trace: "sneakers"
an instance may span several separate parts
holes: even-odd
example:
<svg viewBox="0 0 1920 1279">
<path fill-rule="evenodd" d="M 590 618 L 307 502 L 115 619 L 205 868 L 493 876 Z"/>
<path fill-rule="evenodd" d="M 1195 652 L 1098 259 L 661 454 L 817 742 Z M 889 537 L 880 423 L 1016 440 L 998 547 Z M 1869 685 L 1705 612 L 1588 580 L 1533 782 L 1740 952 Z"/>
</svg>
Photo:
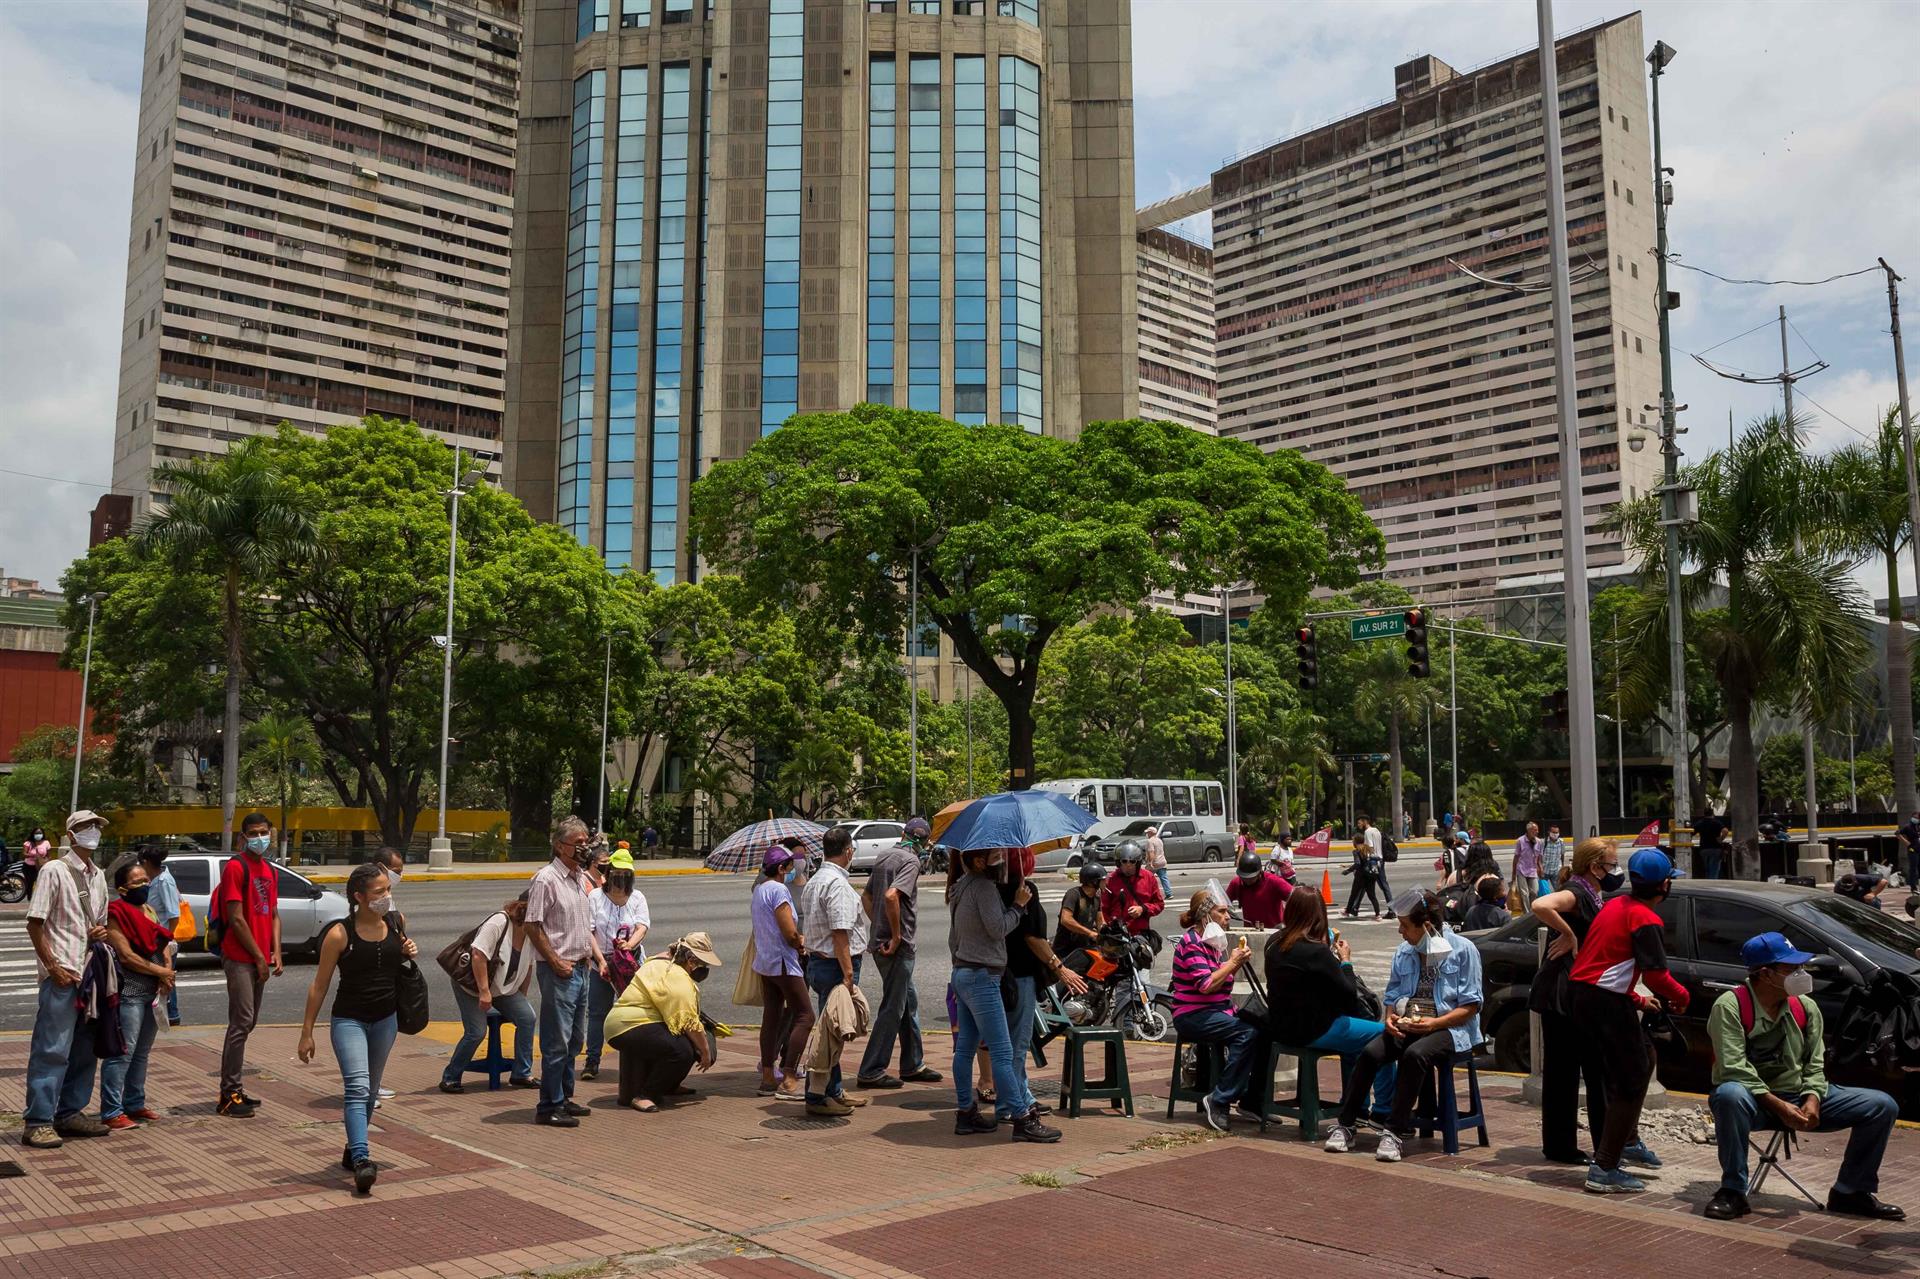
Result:
<svg viewBox="0 0 1920 1279">
<path fill-rule="evenodd" d="M 64 1120 L 56 1120 L 54 1127 L 58 1135 L 67 1138 L 77 1138 L 81 1139 L 102 1136 L 110 1130 L 108 1126 L 89 1116 L 82 1114 L 75 1114 Z"/>
<path fill-rule="evenodd" d="M 998 1118 L 991 1115 L 983 1115 L 976 1104 L 956 1113 L 955 1124 L 955 1135 L 962 1136 L 990 1133 L 998 1128 Z"/>
<path fill-rule="evenodd" d="M 139 1128 L 141 1125 L 127 1114 L 122 1113 L 104 1121 L 102 1126 L 109 1132 L 121 1131 Z"/>
<path fill-rule="evenodd" d="M 457 1080 L 442 1080 L 438 1086 L 440 1092 L 446 1094 L 461 1094 L 465 1091 L 463 1083 Z"/>
<path fill-rule="evenodd" d="M 1030 1110 L 1024 1115 L 1013 1119 L 1012 1141 L 1018 1143 L 1050 1144 L 1059 1142 L 1062 1137 L 1061 1131 L 1045 1124 L 1034 1111 Z"/>
<path fill-rule="evenodd" d="M 133 1119 L 143 1124 L 156 1122 L 160 1120 L 161 1116 L 149 1108 L 143 1107 L 126 1112 Z"/>
<path fill-rule="evenodd" d="M 21 1140 L 26 1147 L 39 1149 L 59 1149 L 64 1143 L 62 1138 L 51 1125 L 37 1125 L 26 1129 Z"/>
<path fill-rule="evenodd" d="M 1663 1165 L 1663 1160 L 1640 1140 L 1622 1149 L 1622 1161 L 1634 1163 L 1649 1169 L 1660 1169 Z"/>
<path fill-rule="evenodd" d="M 569 1098 L 563 1104 L 562 1110 L 566 1115 L 577 1118 L 592 1115 L 592 1109 Z"/>
<path fill-rule="evenodd" d="M 1584 1188 L 1589 1193 L 1606 1194 L 1642 1192 L 1646 1189 L 1645 1183 L 1620 1169 L 1606 1170 L 1596 1164 L 1589 1166 Z"/>
<path fill-rule="evenodd" d="M 545 1113 L 536 1113 L 536 1123 L 541 1125 L 568 1128 L 579 1127 L 579 1121 L 577 1117 L 563 1110 Z"/>
<path fill-rule="evenodd" d="M 805 1102 L 804 1088 L 797 1081 L 789 1080 L 784 1082 L 771 1095 L 774 1100 L 784 1102 Z"/>
<path fill-rule="evenodd" d="M 1389 1131 L 1382 1134 L 1376 1152 L 1376 1160 L 1385 1163 L 1401 1162 L 1402 1157 L 1402 1147 L 1400 1137 Z"/>
<path fill-rule="evenodd" d="M 1227 1108 L 1216 1104 L 1210 1094 L 1201 1099 L 1201 1109 L 1204 1122 L 1212 1131 L 1224 1133 L 1230 1130 L 1230 1116 Z"/>
<path fill-rule="evenodd" d="M 238 1094 L 246 1104 L 256 1109 L 260 1108 L 264 1103 L 259 1099 L 255 1098 L 241 1090 Z"/>
<path fill-rule="evenodd" d="M 889 1074 L 883 1074 L 873 1078 L 857 1078 L 855 1082 L 857 1087 L 864 1089 L 886 1090 L 897 1089 L 903 1087 L 903 1081 Z"/>
<path fill-rule="evenodd" d="M 397 1095 L 394 1090 L 383 1086 L 377 1089 L 377 1095 L 379 1099 L 390 1099 Z"/>
<path fill-rule="evenodd" d="M 581 1072 L 579 1077 L 583 1081 L 592 1081 L 596 1080 L 599 1074 L 599 1067 L 596 1065 L 585 1067 Z"/>
<path fill-rule="evenodd" d="M 1323 1146 L 1324 1151 L 1335 1153 L 1347 1153 L 1352 1150 L 1356 1132 L 1351 1128 L 1336 1124 L 1332 1129 Z"/>
<path fill-rule="evenodd" d="M 943 1082 L 943 1074 L 923 1066 L 917 1070 L 903 1074 L 900 1078 L 903 1082 L 918 1083 L 938 1083 Z"/>
<path fill-rule="evenodd" d="M 538 1081 L 530 1077 L 521 1077 L 509 1076 L 508 1086 L 512 1088 L 529 1089 L 537 1089 L 539 1085 Z"/>
<path fill-rule="evenodd" d="M 362 1159 L 353 1164 L 353 1178 L 355 1194 L 366 1195 L 370 1192 L 377 1179 L 378 1167 L 371 1159 Z"/>
<path fill-rule="evenodd" d="M 254 1117 L 255 1111 L 255 1104 L 247 1100 L 244 1094 L 237 1091 L 221 1099 L 217 1107 L 217 1113 L 223 1117 L 240 1118 Z"/>
<path fill-rule="evenodd" d="M 1720 1188 L 1703 1210 L 1704 1217 L 1715 1220 L 1734 1220 L 1749 1214 L 1751 1210 L 1749 1202 L 1744 1194 L 1727 1188 Z"/>
<path fill-rule="evenodd" d="M 854 1108 L 845 1098 L 829 1096 L 817 1102 L 808 1101 L 805 1108 L 806 1114 L 811 1117 L 834 1118 L 844 1117 L 853 1113 Z"/>
</svg>

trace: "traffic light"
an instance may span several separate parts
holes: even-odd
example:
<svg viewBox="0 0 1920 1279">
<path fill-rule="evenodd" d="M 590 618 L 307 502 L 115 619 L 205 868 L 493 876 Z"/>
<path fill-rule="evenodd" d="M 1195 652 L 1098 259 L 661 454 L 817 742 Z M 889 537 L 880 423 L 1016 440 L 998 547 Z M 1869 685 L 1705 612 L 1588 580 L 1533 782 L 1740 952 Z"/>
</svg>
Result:
<svg viewBox="0 0 1920 1279">
<path fill-rule="evenodd" d="M 1407 648 L 1408 674 L 1414 678 L 1427 678 L 1430 674 L 1426 619 L 1423 609 L 1406 610 L 1403 616 Z"/>
<path fill-rule="evenodd" d="M 1550 732 L 1565 733 L 1570 732 L 1570 718 L 1568 692 L 1564 688 L 1548 694 L 1544 700 L 1545 716 L 1545 726 Z"/>
<path fill-rule="evenodd" d="M 1317 637 L 1313 627 L 1308 624 L 1297 631 L 1298 684 L 1301 690 L 1313 690 L 1317 684 Z"/>
</svg>

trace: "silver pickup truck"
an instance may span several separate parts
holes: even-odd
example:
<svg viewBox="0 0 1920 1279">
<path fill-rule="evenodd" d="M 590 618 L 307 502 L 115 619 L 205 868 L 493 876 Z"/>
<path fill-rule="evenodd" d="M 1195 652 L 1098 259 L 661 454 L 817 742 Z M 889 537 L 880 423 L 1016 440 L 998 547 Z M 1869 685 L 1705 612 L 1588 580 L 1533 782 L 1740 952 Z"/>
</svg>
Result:
<svg viewBox="0 0 1920 1279">
<path fill-rule="evenodd" d="M 1137 819 L 1117 832 L 1100 838 L 1093 846 L 1102 861 L 1110 863 L 1119 844 L 1130 839 L 1144 844 L 1146 829 L 1157 826 L 1169 864 L 1225 861 L 1233 846 L 1232 837 L 1222 832 L 1201 833 L 1194 819 L 1188 818 Z"/>
</svg>

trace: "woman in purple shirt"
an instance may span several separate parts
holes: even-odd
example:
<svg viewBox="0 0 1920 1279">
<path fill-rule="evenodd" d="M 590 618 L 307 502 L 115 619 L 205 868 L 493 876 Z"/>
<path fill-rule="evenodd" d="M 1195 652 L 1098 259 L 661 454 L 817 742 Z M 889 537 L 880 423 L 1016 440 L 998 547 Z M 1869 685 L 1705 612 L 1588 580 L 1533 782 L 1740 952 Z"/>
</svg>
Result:
<svg viewBox="0 0 1920 1279">
<path fill-rule="evenodd" d="M 804 1078 L 798 1066 L 815 1017 L 802 973 L 802 942 L 790 888 L 803 865 L 795 849 L 775 843 L 764 853 L 762 874 L 753 891 L 750 910 L 755 944 L 754 972 L 762 979 L 764 1012 L 760 1034 L 760 1086 L 757 1094 L 787 1101 L 804 1101 Z M 777 1053 L 779 1072 L 774 1069 Z"/>
</svg>

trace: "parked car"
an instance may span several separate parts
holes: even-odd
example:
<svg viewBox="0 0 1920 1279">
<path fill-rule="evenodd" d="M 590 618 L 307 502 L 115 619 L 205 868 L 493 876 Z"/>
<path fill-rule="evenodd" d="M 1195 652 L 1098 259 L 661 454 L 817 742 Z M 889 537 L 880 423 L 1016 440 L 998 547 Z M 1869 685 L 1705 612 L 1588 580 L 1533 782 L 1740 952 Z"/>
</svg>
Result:
<svg viewBox="0 0 1920 1279">
<path fill-rule="evenodd" d="M 869 872 L 880 854 L 900 843 L 904 832 L 904 823 L 896 820 L 869 820 L 865 821 L 850 821 L 838 823 L 833 829 L 845 829 L 851 833 L 854 841 L 851 870 L 855 872 Z"/>
<path fill-rule="evenodd" d="M 1221 832 L 1201 832 L 1195 820 L 1178 818 L 1135 820 L 1119 830 L 1096 841 L 1093 847 L 1103 862 L 1111 862 L 1119 844 L 1130 839 L 1144 844 L 1148 828 L 1158 827 L 1169 864 L 1182 863 L 1215 862 L 1227 860 L 1233 846 L 1233 837 Z"/>
<path fill-rule="evenodd" d="M 290 868 L 274 862 L 278 889 L 283 953 L 317 954 L 320 936 L 328 926 L 348 916 L 349 904 L 344 896 L 319 886 Z M 209 898 L 228 855 L 205 852 L 175 852 L 168 855 L 165 866 L 173 873 L 183 901 L 191 907 L 198 932 L 194 939 L 181 944 L 184 951 L 203 950 Z"/>
<path fill-rule="evenodd" d="M 1087 853 L 1098 841 L 1091 833 L 1080 837 L 1066 847 L 1046 851 L 1035 855 L 1035 872 L 1074 872 L 1087 858 Z"/>
<path fill-rule="evenodd" d="M 1746 980 L 1739 947 L 1751 936 L 1776 930 L 1816 957 L 1809 965 L 1830 1048 L 1848 992 L 1884 968 L 1920 977 L 1920 929 L 1893 913 L 1876 911 L 1831 892 L 1768 882 L 1679 880 L 1658 910 L 1665 924 L 1665 942 L 1673 977 L 1689 990 L 1688 1012 L 1674 1018 L 1686 1051 L 1661 1058 L 1660 1079 L 1669 1087 L 1692 1092 L 1710 1091 L 1713 1059 L 1705 1023 L 1713 1001 Z M 1529 914 L 1495 929 L 1469 935 L 1481 952 L 1485 1001 L 1481 1017 L 1499 1068 L 1523 1072 L 1529 1070 L 1530 1046 L 1526 1001 L 1537 966 L 1539 923 Z M 1829 1074 L 1836 1082 L 1882 1089 L 1900 1100 L 1904 1117 L 1920 1120 L 1920 1074 L 1880 1076 L 1858 1067 L 1838 1066 L 1829 1061 Z"/>
</svg>

